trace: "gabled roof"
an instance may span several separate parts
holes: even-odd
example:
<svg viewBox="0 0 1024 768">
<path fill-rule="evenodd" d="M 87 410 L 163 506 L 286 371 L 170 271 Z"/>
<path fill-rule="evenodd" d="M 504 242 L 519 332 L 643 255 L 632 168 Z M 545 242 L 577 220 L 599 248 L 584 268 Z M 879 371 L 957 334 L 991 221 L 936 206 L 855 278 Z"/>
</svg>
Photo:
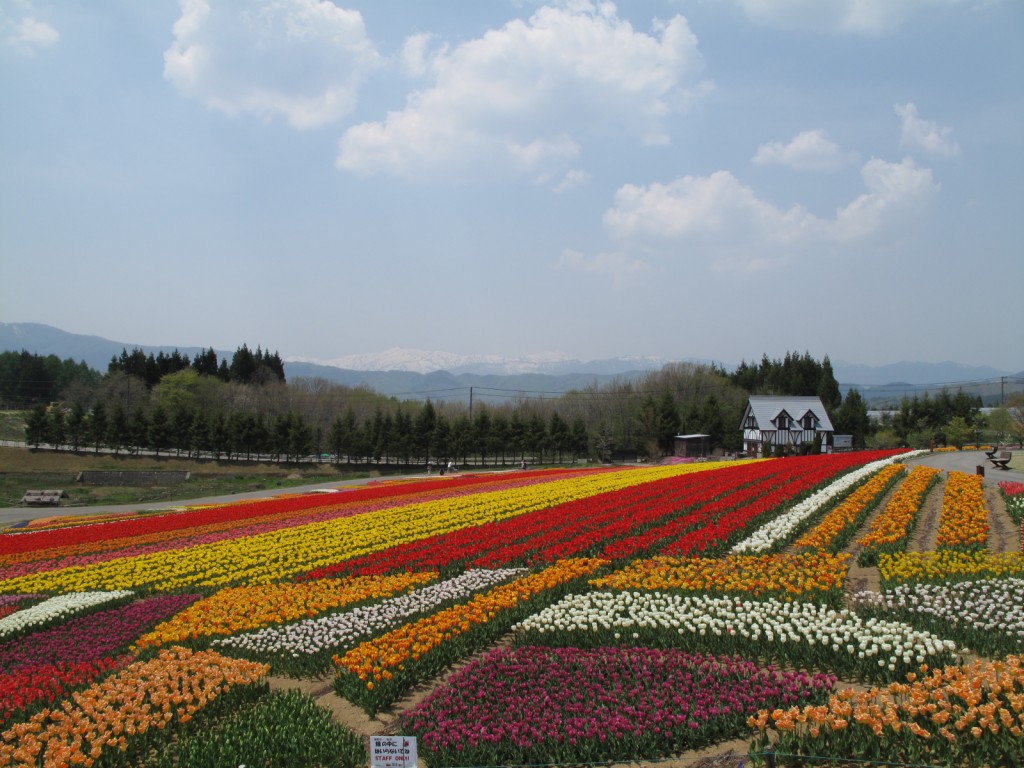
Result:
<svg viewBox="0 0 1024 768">
<path fill-rule="evenodd" d="M 780 412 L 784 411 L 793 419 L 799 422 L 809 411 L 815 415 L 820 423 L 819 431 L 832 432 L 834 428 L 819 397 L 813 396 L 750 396 L 747 409 L 744 413 L 744 421 L 748 413 L 753 413 L 758 429 L 763 430 L 771 430 L 776 429 L 773 421 Z"/>
</svg>

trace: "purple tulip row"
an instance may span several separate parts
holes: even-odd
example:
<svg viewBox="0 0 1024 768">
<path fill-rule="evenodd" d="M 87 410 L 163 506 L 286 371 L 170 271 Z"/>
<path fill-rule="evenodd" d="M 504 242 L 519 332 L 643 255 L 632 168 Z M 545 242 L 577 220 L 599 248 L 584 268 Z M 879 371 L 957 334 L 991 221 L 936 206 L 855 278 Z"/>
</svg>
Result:
<svg viewBox="0 0 1024 768">
<path fill-rule="evenodd" d="M 65 663 L 93 662 L 111 654 L 135 641 L 141 634 L 194 602 L 200 596 L 188 594 L 171 594 L 146 598 L 124 605 L 87 614 L 31 634 L 0 643 L 0 669 L 10 672 L 32 666 Z"/>
<path fill-rule="evenodd" d="M 633 647 L 606 647 L 588 650 L 526 646 L 497 650 L 464 669 L 407 715 L 403 731 L 417 736 L 424 752 L 433 753 L 439 765 L 449 762 L 482 759 L 502 761 L 522 759 L 537 760 L 557 758 L 564 750 L 585 748 L 590 757 L 607 759 L 627 757 L 630 743 L 639 754 L 669 753 L 742 733 L 747 717 L 760 709 L 786 706 L 798 701 L 821 700 L 834 684 L 834 676 L 762 669 L 737 657 L 690 654 L 677 649 Z"/>
</svg>

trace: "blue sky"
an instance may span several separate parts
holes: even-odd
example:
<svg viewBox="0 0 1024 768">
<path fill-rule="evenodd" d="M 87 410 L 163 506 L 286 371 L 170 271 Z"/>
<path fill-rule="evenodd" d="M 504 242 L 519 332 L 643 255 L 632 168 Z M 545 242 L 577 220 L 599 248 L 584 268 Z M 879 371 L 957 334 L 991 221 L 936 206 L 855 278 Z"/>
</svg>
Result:
<svg viewBox="0 0 1024 768">
<path fill-rule="evenodd" d="M 736 362 L 795 351 L 874 366 L 905 360 L 1024 369 L 1020 313 L 1024 280 L 1024 5 L 1016 0 L 644 0 L 622 2 L 251 0 L 0 0 L 0 321 L 41 323 L 137 344 L 269 348 L 287 358 L 330 360 L 397 347 L 513 357 L 559 355 L 582 360 L 634 355 Z"/>
</svg>

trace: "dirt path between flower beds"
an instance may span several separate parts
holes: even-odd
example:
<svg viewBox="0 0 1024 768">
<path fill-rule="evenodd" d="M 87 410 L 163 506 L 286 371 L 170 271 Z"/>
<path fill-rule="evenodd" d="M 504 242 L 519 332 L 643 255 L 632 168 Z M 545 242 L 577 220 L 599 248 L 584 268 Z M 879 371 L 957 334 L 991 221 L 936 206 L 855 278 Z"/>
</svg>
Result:
<svg viewBox="0 0 1024 768">
<path fill-rule="evenodd" d="M 1003 553 L 1020 551 L 1022 547 L 1020 528 L 1013 521 L 1006 507 L 1005 500 L 997 488 L 987 486 L 984 490 L 984 497 L 989 513 L 989 530 L 987 546 L 990 553 Z"/>
<path fill-rule="evenodd" d="M 844 604 L 848 607 L 852 607 L 851 599 L 853 594 L 863 591 L 879 592 L 881 587 L 880 574 L 877 566 L 863 566 L 858 564 L 857 560 L 863 548 L 859 542 L 864 533 L 869 530 L 874 521 L 886 508 L 902 484 L 902 481 L 890 488 L 871 512 L 846 547 L 841 552 L 850 555 L 850 564 L 848 568 L 844 591 Z"/>
<path fill-rule="evenodd" d="M 906 548 L 908 552 L 917 552 L 934 551 L 936 547 L 940 511 L 945 490 L 946 476 L 940 474 L 940 480 L 930 490 L 918 514 L 913 532 Z"/>
</svg>

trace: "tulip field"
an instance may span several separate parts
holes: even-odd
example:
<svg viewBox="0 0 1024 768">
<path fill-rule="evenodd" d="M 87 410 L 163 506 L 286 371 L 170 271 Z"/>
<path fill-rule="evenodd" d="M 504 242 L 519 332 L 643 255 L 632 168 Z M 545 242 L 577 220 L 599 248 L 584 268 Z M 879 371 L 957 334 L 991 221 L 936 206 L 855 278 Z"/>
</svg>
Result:
<svg viewBox="0 0 1024 768">
<path fill-rule="evenodd" d="M 907 462 L 922 452 L 864 451 L 773 459 L 497 472 L 381 481 L 319 493 L 158 512 L 46 518 L 0 532 L 0 766 L 122 766 L 130 768 L 369 765 L 369 734 L 414 735 L 421 763 L 430 766 L 542 765 L 685 760 L 696 751 L 740 742 L 745 765 L 1024 765 L 1024 559 L 1019 544 L 1024 515 L 1024 485 L 1003 482 L 994 503 L 979 477 Z M 1017 528 L 1012 551 L 996 551 L 988 533 L 995 513 Z"/>
</svg>

